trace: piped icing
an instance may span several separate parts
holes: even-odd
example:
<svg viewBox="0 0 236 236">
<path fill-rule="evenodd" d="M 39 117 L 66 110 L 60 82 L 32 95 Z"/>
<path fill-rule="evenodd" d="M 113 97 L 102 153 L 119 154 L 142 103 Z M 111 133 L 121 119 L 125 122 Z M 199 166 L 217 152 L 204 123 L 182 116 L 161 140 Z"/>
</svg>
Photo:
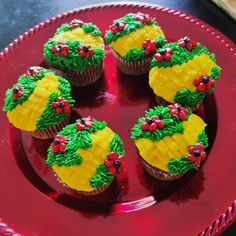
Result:
<svg viewBox="0 0 236 236">
<path fill-rule="evenodd" d="M 14 126 L 23 130 L 31 131 L 40 130 L 56 125 L 69 116 L 70 112 L 70 106 L 72 106 L 74 102 L 70 95 L 71 88 L 69 82 L 57 74 L 47 69 L 40 67 L 31 67 L 21 76 L 20 76 L 17 82 L 12 88 L 7 90 L 3 110 L 7 112 L 7 116 L 9 120 Z M 58 99 L 62 99 L 64 102 L 64 106 L 60 113 L 57 107 L 56 109 L 53 105 Z"/>
<path fill-rule="evenodd" d="M 82 71 L 90 67 L 94 67 L 103 61 L 105 51 L 104 50 L 104 42 L 101 37 L 101 33 L 97 26 L 96 26 L 91 23 L 85 23 L 77 19 L 73 19 L 69 24 L 64 24 L 58 29 L 53 38 L 49 39 L 49 40 L 44 46 L 44 56 L 47 61 L 52 65 L 64 71 L 71 71 L 76 69 Z"/>
<path fill-rule="evenodd" d="M 124 172 L 124 148 L 123 143 L 117 134 L 116 134 L 109 128 L 107 126 L 105 122 L 101 122 L 89 116 L 81 119 L 78 119 L 75 124 L 71 124 L 65 127 L 55 138 L 48 150 L 48 158 L 46 163 L 51 166 L 63 183 L 78 191 L 92 191 L 103 186 L 108 184 L 113 181 L 116 176 Z"/>
<path fill-rule="evenodd" d="M 149 75 L 149 84 L 156 95 L 163 98 L 170 103 L 180 103 L 186 106 L 191 106 L 201 101 L 208 95 L 212 93 L 219 77 L 221 68 L 216 64 L 215 56 L 209 52 L 207 48 L 204 47 L 200 44 L 186 37 L 185 37 L 177 42 L 165 44 L 161 49 L 158 49 L 151 62 L 151 68 Z M 168 84 L 168 87 L 165 85 Z"/>
<path fill-rule="evenodd" d="M 179 104 L 172 104 L 167 107 L 159 106 L 153 108 L 146 112 L 145 117 L 140 118 L 133 128 L 131 138 L 134 139 L 136 145 L 143 160 L 147 162 L 150 165 L 163 171 L 173 173 L 184 173 L 190 169 L 198 169 L 201 162 L 205 159 L 205 154 L 202 153 L 194 158 L 193 153 L 196 146 L 200 145 L 200 151 L 205 152 L 204 150 L 208 145 L 208 140 L 205 131 L 205 127 L 206 125 L 202 119 L 196 115 L 192 113 L 190 109 Z M 149 129 L 156 122 L 160 123 L 153 129 Z"/>
<path fill-rule="evenodd" d="M 156 51 L 156 47 L 158 47 L 164 43 L 164 34 L 160 27 L 155 20 L 155 18 L 153 18 L 147 14 L 139 13 L 130 13 L 119 19 L 113 21 L 113 25 L 110 26 L 109 30 L 106 31 L 105 38 L 106 42 L 112 46 L 113 50 L 126 60 L 129 61 L 135 61 L 143 59 L 143 57 L 153 55 Z M 161 36 L 158 44 L 152 41 L 156 41 L 160 35 Z M 149 49 L 147 44 L 148 40 L 152 42 L 152 45 L 149 45 Z"/>
</svg>

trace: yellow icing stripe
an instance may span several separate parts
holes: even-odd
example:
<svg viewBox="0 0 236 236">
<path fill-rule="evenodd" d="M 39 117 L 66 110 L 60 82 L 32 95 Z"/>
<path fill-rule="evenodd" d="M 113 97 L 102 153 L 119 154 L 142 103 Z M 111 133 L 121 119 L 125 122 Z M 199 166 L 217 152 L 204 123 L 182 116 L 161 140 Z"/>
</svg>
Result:
<svg viewBox="0 0 236 236">
<path fill-rule="evenodd" d="M 200 132 L 204 129 L 206 125 L 202 119 L 196 115 L 192 114 L 187 121 L 183 121 L 184 129 L 184 134 L 176 133 L 171 136 L 164 137 L 162 140 L 158 141 L 150 141 L 152 140 L 141 138 L 134 141 L 139 150 L 140 154 L 145 161 L 151 165 L 155 167 L 163 170 L 168 172 L 168 162 L 172 159 L 180 159 L 184 156 L 188 154 L 188 147 L 194 144 L 198 141 L 198 136 Z"/>
<path fill-rule="evenodd" d="M 49 97 L 52 92 L 56 92 L 61 93 L 58 89 L 58 79 L 54 74 L 50 73 L 46 73 L 44 77 L 40 80 L 37 81 L 36 86 L 36 87 L 33 92 L 30 96 L 27 101 L 26 101 L 22 104 L 17 105 L 17 107 L 11 111 L 7 111 L 7 116 L 10 122 L 16 127 L 20 129 L 28 131 L 32 131 L 36 130 L 36 121 L 42 116 L 44 108 L 45 108 L 48 101 Z"/>
<path fill-rule="evenodd" d="M 79 155 L 81 156 L 83 160 L 81 165 L 77 166 L 62 166 L 60 167 L 56 165 L 52 168 L 57 174 L 63 183 L 72 188 L 78 191 L 86 191 L 88 192 L 94 190 L 94 188 L 90 186 L 89 180 L 94 176 L 95 176 L 97 172 L 96 167 L 100 164 L 102 164 L 107 157 L 107 155 L 110 151 L 109 145 L 114 135 L 114 133 L 110 128 L 106 127 L 105 129 L 97 131 L 96 133 L 89 135 L 92 140 L 93 146 L 86 150 L 80 148 L 78 151 Z"/>
<path fill-rule="evenodd" d="M 145 25 L 145 26 L 134 31 L 129 34 L 119 38 L 115 41 L 111 43 L 112 48 L 121 56 L 123 57 L 129 50 L 129 49 L 134 48 L 141 49 L 142 47 L 142 43 L 147 39 L 154 40 L 159 36 L 163 36 L 164 38 L 164 34 L 161 28 L 160 27 L 153 24 L 154 25 Z"/>
<path fill-rule="evenodd" d="M 189 60 L 188 62 L 181 65 L 176 65 L 172 67 L 168 67 L 166 68 L 162 67 L 160 68 L 156 67 L 152 68 L 149 74 L 149 82 L 150 86 L 154 91 L 156 95 L 161 97 L 165 99 L 165 100 L 172 103 L 177 92 L 187 88 L 194 92 L 196 88 L 193 83 L 195 79 L 199 77 L 205 73 L 209 75 L 213 66 L 216 66 L 216 63 L 206 54 L 202 54 L 199 56 L 195 56 L 193 60 Z"/>
<path fill-rule="evenodd" d="M 91 45 L 91 48 L 104 48 L 104 43 L 103 39 L 99 36 L 95 36 L 90 33 L 86 33 L 82 28 L 77 28 L 72 30 L 59 33 L 59 34 L 54 36 L 54 39 L 59 42 L 59 41 L 62 42 L 67 40 L 71 41 L 78 40 L 84 44 L 88 44 Z"/>
</svg>

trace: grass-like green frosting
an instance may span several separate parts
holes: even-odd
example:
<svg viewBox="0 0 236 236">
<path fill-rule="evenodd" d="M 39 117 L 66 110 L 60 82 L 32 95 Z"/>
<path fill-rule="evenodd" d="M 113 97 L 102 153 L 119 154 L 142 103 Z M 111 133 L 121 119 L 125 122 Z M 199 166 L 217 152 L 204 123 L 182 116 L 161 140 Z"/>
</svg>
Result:
<svg viewBox="0 0 236 236">
<path fill-rule="evenodd" d="M 68 52 L 68 56 L 55 56 L 52 50 L 53 46 L 57 45 L 57 41 L 53 39 L 50 39 L 44 46 L 44 58 L 53 66 L 66 72 L 77 70 L 82 71 L 88 68 L 93 67 L 99 64 L 103 61 L 105 51 L 102 49 L 96 48 L 98 49 L 93 49 L 94 53 L 91 57 L 87 58 L 88 57 L 81 57 L 79 54 L 78 49 L 78 45 L 82 44 L 79 40 L 75 41 L 67 41 L 63 42 L 64 44 L 69 46 L 70 48 Z"/>
<path fill-rule="evenodd" d="M 188 160 L 187 157 L 188 156 L 184 156 L 180 159 L 174 159 L 170 160 L 168 164 L 168 168 L 170 172 L 170 173 L 175 174 L 183 174 L 192 169 L 198 170 L 199 168 L 199 166 L 195 165 L 194 162 Z M 206 134 L 205 129 L 201 131 L 198 136 L 198 141 L 194 146 L 199 143 L 201 143 L 205 146 L 203 147 L 206 148 L 208 147 L 208 138 Z"/>
<path fill-rule="evenodd" d="M 197 90 L 193 92 L 189 89 L 186 88 L 182 90 L 177 92 L 174 98 L 174 102 L 182 104 L 184 106 L 191 106 L 203 100 L 206 96 L 206 95 L 210 95 L 213 91 L 215 87 L 215 85 L 214 85 L 209 92 L 201 92 Z M 210 77 L 217 81 L 220 76 L 220 73 L 221 67 L 217 66 L 213 66 L 215 67 L 212 67 Z"/>
<path fill-rule="evenodd" d="M 66 126 L 62 131 L 57 134 L 60 136 L 67 137 L 68 141 L 66 147 L 65 152 L 61 153 L 62 152 L 54 153 L 53 154 L 51 146 L 49 147 L 48 152 L 48 157 L 46 163 L 51 166 L 55 165 L 62 166 L 70 166 L 79 165 L 83 163 L 83 158 L 78 153 L 79 148 L 85 149 L 89 149 L 93 145 L 92 140 L 89 136 L 99 130 L 103 130 L 107 126 L 105 122 L 97 121 L 95 118 L 93 121 L 92 128 L 86 128 L 82 131 L 78 131 L 75 124 L 71 124 Z M 108 168 L 102 163 L 97 166 L 97 174 L 90 179 L 90 183 L 93 188 L 98 188 L 104 185 L 108 184 L 113 181 L 114 177 L 110 175 Z M 124 147 L 123 143 L 120 138 L 116 133 L 111 141 L 109 146 L 110 148 L 110 152 L 115 151 L 120 155 L 124 155 Z M 80 119 L 75 122 L 79 124 Z"/>
<path fill-rule="evenodd" d="M 91 23 L 84 23 L 83 25 L 79 25 L 78 28 L 82 28 L 86 33 L 90 33 L 94 35 L 95 36 L 101 36 L 101 33 L 98 27 L 95 25 Z M 55 34 L 56 35 L 61 34 L 59 33 L 64 32 L 69 31 L 74 29 L 74 27 L 73 27 L 67 23 L 62 25 L 60 25 L 62 26 L 58 28 Z"/>
<path fill-rule="evenodd" d="M 169 48 L 173 49 L 173 52 L 171 60 L 168 60 L 158 61 L 154 58 L 152 59 L 151 64 L 151 68 L 156 67 L 171 67 L 175 65 L 181 65 L 191 60 L 196 56 L 198 56 L 204 53 L 210 56 L 210 58 L 214 61 L 216 61 L 215 55 L 209 52 L 209 50 L 205 47 L 203 46 L 199 43 L 198 42 L 196 47 L 195 47 L 190 51 L 189 51 L 184 47 L 180 47 L 178 44 L 178 42 L 174 42 L 166 44 L 161 48 Z M 159 52 L 160 52 L 161 49 L 160 49 L 156 51 Z"/>
<path fill-rule="evenodd" d="M 45 69 L 43 69 L 38 72 L 40 73 L 31 76 L 27 76 L 26 74 L 21 75 L 18 80 L 16 84 L 14 84 L 12 88 L 8 89 L 6 93 L 5 103 L 4 104 L 3 111 L 12 111 L 17 105 L 22 104 L 26 101 L 33 92 L 36 86 L 37 81 L 42 79 L 45 75 L 45 73 L 49 73 L 47 72 L 53 73 L 52 71 Z M 23 87 L 21 88 L 23 88 L 22 93 L 23 91 L 23 96 L 18 98 L 15 100 L 12 99 L 13 88 Z"/>
<path fill-rule="evenodd" d="M 131 137 L 132 139 L 145 138 L 149 139 L 153 141 L 159 141 L 165 137 L 167 136 L 171 136 L 175 133 L 183 133 L 184 129 L 184 127 L 179 117 L 177 116 L 172 116 L 168 107 L 161 106 L 157 106 L 147 111 L 144 117 L 140 118 L 139 117 L 138 123 L 133 126 L 131 134 L 132 133 Z M 145 131 L 141 129 L 141 125 L 144 123 L 145 117 L 149 117 L 156 116 L 154 115 L 159 116 L 159 117 L 164 123 L 164 128 L 162 129 L 157 129 L 153 132 Z M 188 107 L 188 111 L 187 118 L 187 120 L 190 114 L 191 116 L 191 111 Z"/>
<path fill-rule="evenodd" d="M 137 29 L 142 27 L 146 25 L 146 24 L 140 21 L 135 20 L 135 18 L 138 14 L 139 13 L 133 14 L 135 13 L 130 13 L 120 18 L 113 21 L 113 24 L 115 24 L 118 22 L 125 21 L 126 23 L 126 25 L 124 29 L 114 34 L 109 30 L 107 30 L 105 35 L 105 39 L 108 44 L 110 44 L 114 41 L 115 41 L 119 38 L 129 34 L 133 31 L 137 30 Z M 157 25 L 155 18 L 153 18 L 151 23 L 150 25 L 154 24 Z"/>
<path fill-rule="evenodd" d="M 98 188 L 109 183 L 113 181 L 114 177 L 115 176 L 111 176 L 108 169 L 104 164 L 100 164 L 97 168 L 97 174 L 90 179 L 90 183 L 93 188 Z M 120 155 L 124 155 L 125 154 L 124 150 L 124 146 L 122 141 L 118 135 L 116 134 L 115 134 L 110 144 L 110 152 L 116 152 Z"/>
<path fill-rule="evenodd" d="M 140 49 L 134 48 L 130 48 L 128 52 L 124 55 L 124 60 L 128 61 L 129 62 L 134 61 L 138 61 L 142 60 L 147 57 L 148 57 L 145 52 L 145 49 L 143 47 Z M 155 41 L 157 42 L 157 44 L 156 48 L 159 48 L 163 46 L 166 41 L 166 39 L 162 36 L 158 36 Z M 151 54 L 150 56 L 152 56 Z"/>
</svg>

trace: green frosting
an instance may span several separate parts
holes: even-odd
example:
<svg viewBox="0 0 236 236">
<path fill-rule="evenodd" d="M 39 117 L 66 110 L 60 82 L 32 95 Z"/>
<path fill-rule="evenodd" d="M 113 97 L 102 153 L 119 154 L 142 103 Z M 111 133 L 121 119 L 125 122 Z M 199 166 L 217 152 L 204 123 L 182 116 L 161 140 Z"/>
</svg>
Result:
<svg viewBox="0 0 236 236">
<path fill-rule="evenodd" d="M 142 60 L 146 57 L 148 57 L 145 52 L 145 49 L 142 47 L 141 49 L 133 48 L 129 49 L 129 50 L 124 56 L 124 60 L 128 61 L 129 62 L 134 61 L 138 61 Z M 164 37 L 160 36 L 158 36 L 156 40 L 154 40 L 158 43 L 157 44 L 156 48 L 159 48 L 163 46 L 166 41 L 166 39 Z M 148 55 L 150 56 L 152 56 L 153 55 Z"/>
<path fill-rule="evenodd" d="M 97 188 L 101 187 L 101 186 L 109 183 L 114 180 L 114 176 L 111 176 L 109 171 L 107 167 L 103 164 L 100 164 L 97 168 L 97 174 L 90 179 L 90 183 L 92 187 Z M 109 146 L 110 148 L 110 152 L 116 152 L 120 155 L 125 155 L 124 146 L 123 142 L 117 134 L 115 134 L 111 141 Z"/>
<path fill-rule="evenodd" d="M 7 90 L 6 95 L 3 111 L 12 111 L 17 105 L 22 104 L 26 101 L 33 92 L 36 86 L 37 81 L 41 79 L 46 75 L 44 74 L 49 72 L 52 73 L 52 71 L 45 69 L 43 69 L 38 72 L 40 73 L 30 76 L 26 76 L 26 74 L 21 75 L 18 80 L 16 84 L 14 84 L 12 88 Z M 22 88 L 23 96 L 18 98 L 15 100 L 12 99 L 13 88 L 23 87 Z"/>
<path fill-rule="evenodd" d="M 99 188 L 110 183 L 114 180 L 114 176 L 111 176 L 108 169 L 104 164 L 100 164 L 97 168 L 97 174 L 90 179 L 90 185 L 94 188 Z"/>
<path fill-rule="evenodd" d="M 213 68 L 212 66 L 210 77 L 214 79 L 216 82 L 218 80 L 220 76 L 220 72 L 222 68 L 219 66 L 214 66 Z"/>
<path fill-rule="evenodd" d="M 179 103 L 185 106 L 191 106 L 195 104 L 196 104 L 204 99 L 206 95 L 209 95 L 214 91 L 215 85 L 213 85 L 209 92 L 201 92 L 197 90 L 193 92 L 189 89 L 186 88 L 182 90 L 177 92 L 174 98 L 174 102 Z M 220 73 L 221 67 L 217 66 L 213 66 L 215 67 L 212 67 L 210 77 L 217 81 L 220 76 Z"/>
<path fill-rule="evenodd" d="M 94 35 L 95 36 L 101 36 L 101 33 L 98 27 L 95 25 L 91 23 L 84 23 L 83 25 L 79 25 L 78 28 L 82 28 L 86 33 L 90 33 Z M 61 34 L 59 33 L 69 31 L 75 29 L 67 23 L 68 24 L 63 24 L 62 26 L 58 28 L 55 34 L 56 35 Z"/>
<path fill-rule="evenodd" d="M 197 43 L 197 46 L 195 47 L 190 51 L 189 51 L 184 47 L 180 47 L 178 44 L 178 42 L 173 42 L 171 43 L 166 44 L 161 48 L 172 48 L 173 50 L 173 52 L 171 60 L 168 60 L 158 61 L 154 58 L 152 59 L 151 64 L 151 68 L 156 67 L 171 67 L 175 65 L 181 65 L 191 60 L 196 56 L 198 56 L 204 53 L 210 56 L 210 58 L 214 61 L 216 61 L 215 55 L 210 53 L 208 49 L 200 44 L 201 43 Z M 159 52 L 162 50 L 160 49 L 157 51 Z"/>
<path fill-rule="evenodd" d="M 174 159 L 170 160 L 168 164 L 168 168 L 170 172 L 170 173 L 175 174 L 182 174 L 186 172 L 191 169 L 199 170 L 198 169 L 198 167 L 192 162 L 188 160 L 187 159 L 186 157 L 182 157 L 179 161 L 179 159 Z"/>
<path fill-rule="evenodd" d="M 68 52 L 68 56 L 62 56 L 64 55 L 57 56 L 53 53 L 52 48 L 53 46 L 57 45 L 57 41 L 53 39 L 50 39 L 44 46 L 44 58 L 53 66 L 62 70 L 63 71 L 69 72 L 75 70 L 83 71 L 88 68 L 93 67 L 103 62 L 104 54 L 105 53 L 104 49 L 93 49 L 94 53 L 93 55 L 88 58 L 86 57 L 82 57 L 79 55 L 78 46 L 82 43 L 78 40 L 74 41 L 67 41 L 63 42 L 64 44 L 69 46 L 70 48 Z"/>
<path fill-rule="evenodd" d="M 110 146 L 110 152 L 116 152 L 120 155 L 125 155 L 124 149 L 124 145 L 122 141 L 118 135 L 116 134 L 115 134 L 111 142 L 109 148 Z"/>
<path fill-rule="evenodd" d="M 106 31 L 105 38 L 106 42 L 109 44 L 110 44 L 114 41 L 115 41 L 119 38 L 129 34 L 133 31 L 137 30 L 137 29 L 142 27 L 146 25 L 146 24 L 140 21 L 136 21 L 135 18 L 138 15 L 136 14 L 130 13 L 121 18 L 117 19 L 113 21 L 113 24 L 115 24 L 118 22 L 125 21 L 126 23 L 126 25 L 124 29 L 114 34 L 110 30 Z M 155 18 L 153 18 L 151 24 L 151 25 L 153 24 L 157 25 L 157 23 L 155 20 Z"/>
<path fill-rule="evenodd" d="M 71 124 L 66 126 L 62 131 L 57 134 L 60 136 L 67 137 L 68 141 L 66 145 L 66 147 L 65 152 L 61 153 L 62 152 L 54 153 L 53 154 L 51 146 L 49 147 L 48 152 L 48 158 L 46 161 L 47 164 L 51 166 L 55 165 L 62 166 L 68 166 L 79 165 L 82 163 L 82 159 L 77 152 L 79 148 L 86 149 L 90 148 L 92 145 L 92 141 L 90 137 L 90 134 L 94 133 L 99 130 L 103 130 L 106 126 L 106 122 L 101 122 L 94 119 L 93 123 L 92 128 L 86 128 L 82 131 L 78 131 L 75 124 Z M 79 118 L 76 122 L 76 123 L 80 123 L 80 119 Z"/>
<path fill-rule="evenodd" d="M 139 117 L 138 124 L 135 124 L 133 128 L 132 129 L 132 133 L 131 137 L 132 139 L 145 138 L 149 139 L 153 141 L 159 141 L 165 137 L 167 136 L 171 136 L 175 133 L 183 133 L 184 129 L 184 127 L 179 117 L 177 116 L 172 116 L 168 107 L 161 106 L 157 106 L 152 109 L 146 112 L 145 117 L 144 117 L 140 118 Z M 144 122 L 146 116 L 147 117 L 151 117 L 156 115 L 160 117 L 159 118 L 164 122 L 164 128 L 162 129 L 157 129 L 153 132 L 145 131 L 141 129 L 141 126 Z M 191 111 L 188 107 L 188 111 L 187 120 L 191 112 Z"/>
<path fill-rule="evenodd" d="M 170 173 L 175 174 L 179 174 L 177 173 L 183 174 L 191 169 L 199 170 L 199 166 L 195 165 L 195 163 L 187 159 L 187 156 L 184 156 L 180 159 L 173 159 L 169 161 L 168 166 L 168 170 L 169 168 Z M 206 134 L 205 129 L 201 131 L 198 136 L 198 141 L 194 146 L 199 143 L 201 143 L 205 146 L 203 147 L 206 148 L 208 147 L 208 138 Z"/>
<path fill-rule="evenodd" d="M 182 104 L 185 106 L 191 106 L 195 104 L 196 104 L 204 99 L 206 95 L 204 92 L 200 92 L 196 90 L 197 91 L 192 92 L 190 89 L 186 89 L 186 88 L 182 90 L 177 92 L 174 98 L 174 102 Z"/>
<path fill-rule="evenodd" d="M 204 146 L 204 148 L 207 148 L 209 144 L 208 142 L 208 138 L 206 133 L 205 130 L 206 129 L 203 130 L 199 133 L 198 138 L 199 141 L 198 142 L 202 143 Z"/>
</svg>

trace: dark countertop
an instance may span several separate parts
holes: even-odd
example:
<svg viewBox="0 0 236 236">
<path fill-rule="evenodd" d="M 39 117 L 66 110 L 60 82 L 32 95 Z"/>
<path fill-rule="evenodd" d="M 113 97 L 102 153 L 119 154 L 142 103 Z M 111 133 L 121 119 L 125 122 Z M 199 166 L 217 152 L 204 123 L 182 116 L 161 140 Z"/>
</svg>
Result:
<svg viewBox="0 0 236 236">
<path fill-rule="evenodd" d="M 0 51 L 13 41 L 18 36 L 33 26 L 43 21 L 60 13 L 90 4 L 94 4 L 99 3 L 99 1 L 93 0 L 82 0 L 78 1 L 72 0 L 63 1 L 43 0 L 26 0 L 22 1 L 10 0 L 0 0 Z M 195 16 L 216 28 L 222 32 L 234 42 L 236 42 L 236 22 L 215 5 L 209 0 L 150 0 L 148 1 L 138 1 L 141 2 L 145 2 L 158 4 L 177 9 L 179 10 Z M 222 235 L 227 236 L 236 235 L 236 222 Z M 103 0 L 102 3 L 112 2 L 108 0 Z M 118 2 L 126 2 L 122 0 Z"/>
</svg>

